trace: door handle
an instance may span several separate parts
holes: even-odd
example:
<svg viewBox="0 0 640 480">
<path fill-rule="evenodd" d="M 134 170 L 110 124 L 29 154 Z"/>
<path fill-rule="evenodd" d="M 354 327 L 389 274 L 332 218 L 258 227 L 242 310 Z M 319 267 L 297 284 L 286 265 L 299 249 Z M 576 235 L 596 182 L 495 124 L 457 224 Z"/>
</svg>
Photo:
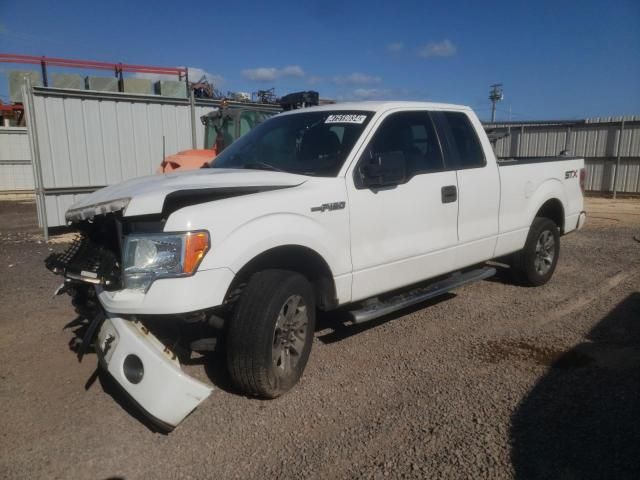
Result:
<svg viewBox="0 0 640 480">
<path fill-rule="evenodd" d="M 448 186 L 443 186 L 441 189 L 441 195 L 442 203 L 451 203 L 457 201 L 457 187 L 454 185 L 450 185 Z"/>
</svg>

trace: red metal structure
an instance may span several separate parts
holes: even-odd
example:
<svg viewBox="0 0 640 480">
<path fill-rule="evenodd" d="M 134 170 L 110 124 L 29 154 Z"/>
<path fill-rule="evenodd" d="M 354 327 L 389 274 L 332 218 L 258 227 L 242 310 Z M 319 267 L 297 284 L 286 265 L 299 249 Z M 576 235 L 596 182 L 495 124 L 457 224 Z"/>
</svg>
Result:
<svg viewBox="0 0 640 480">
<path fill-rule="evenodd" d="M 23 125 L 24 117 L 24 108 L 22 104 L 3 104 L 0 100 L 0 127 L 6 117 L 12 118 L 11 117 L 15 118 L 16 125 Z"/>
<path fill-rule="evenodd" d="M 0 103 L 0 112 L 11 112 L 24 110 L 22 105 L 7 105 Z"/>
<path fill-rule="evenodd" d="M 121 81 L 124 72 L 139 73 L 150 73 L 172 75 L 176 75 L 179 80 L 185 79 L 188 83 L 188 69 L 179 67 L 164 67 L 117 63 L 67 59 L 51 57 L 10 54 L 0 53 L 0 63 L 8 63 L 40 65 L 42 70 L 43 84 L 48 87 L 47 74 L 46 66 L 57 66 L 61 67 L 103 70 L 108 70 L 113 71 L 116 77 Z"/>
</svg>

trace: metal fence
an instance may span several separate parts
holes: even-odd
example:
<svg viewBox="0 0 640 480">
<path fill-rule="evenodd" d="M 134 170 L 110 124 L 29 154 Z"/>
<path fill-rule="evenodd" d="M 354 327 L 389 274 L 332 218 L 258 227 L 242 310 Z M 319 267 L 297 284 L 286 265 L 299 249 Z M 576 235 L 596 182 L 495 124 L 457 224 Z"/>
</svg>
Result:
<svg viewBox="0 0 640 480">
<path fill-rule="evenodd" d="M 563 150 L 568 150 L 573 155 L 590 158 L 617 158 L 619 144 L 621 157 L 640 158 L 640 121 L 626 122 L 621 134 L 621 123 L 602 123 L 598 124 L 584 123 L 565 125 L 521 125 L 507 126 L 501 125 L 496 129 L 507 135 L 497 140 L 495 144 L 496 155 L 500 157 L 519 157 L 550 156 L 559 154 Z M 491 128 L 490 124 L 484 127 Z"/>
<path fill-rule="evenodd" d="M 204 147 L 204 128 L 198 118 L 219 105 L 220 101 L 171 98 L 157 96 L 33 87 L 24 89 L 29 142 L 26 147 L 26 129 L 0 129 L 0 190 L 35 189 L 39 218 L 42 228 L 65 225 L 64 213 L 78 198 L 99 188 L 138 176 L 153 174 L 165 155 L 171 155 L 181 150 Z M 621 192 L 640 193 L 640 118 L 624 118 L 627 123 L 621 130 L 621 118 L 562 122 L 534 122 L 484 125 L 488 129 L 503 133 L 495 145 L 497 155 L 502 157 L 541 156 L 557 155 L 562 149 L 586 158 L 589 190 L 608 192 L 615 188 Z M 621 157 L 619 175 L 614 183 L 617 156 Z M 29 159 L 33 159 L 33 174 L 29 169 Z M 231 106 L 247 104 L 230 101 Z"/>
<path fill-rule="evenodd" d="M 635 194 L 640 193 L 640 158 L 629 158 L 621 159 L 619 175 L 616 176 L 616 158 L 588 158 L 585 160 L 587 172 L 586 190 L 593 192 L 613 192 L 615 183 L 615 191 L 621 193 Z"/>
<path fill-rule="evenodd" d="M 578 121 L 542 122 L 521 122 L 485 124 L 485 128 L 498 138 L 495 142 L 495 152 L 498 157 L 510 158 L 544 156 L 554 156 L 565 150 L 571 155 L 584 157 L 587 171 L 587 190 L 597 192 L 640 193 L 640 117 L 612 117 Z M 616 175 L 618 161 L 620 166 Z"/>
<path fill-rule="evenodd" d="M 0 128 L 0 193 L 4 194 L 25 193 L 33 193 L 34 187 L 34 180 L 29 149 L 29 141 L 26 128 L 12 127 Z"/>
</svg>

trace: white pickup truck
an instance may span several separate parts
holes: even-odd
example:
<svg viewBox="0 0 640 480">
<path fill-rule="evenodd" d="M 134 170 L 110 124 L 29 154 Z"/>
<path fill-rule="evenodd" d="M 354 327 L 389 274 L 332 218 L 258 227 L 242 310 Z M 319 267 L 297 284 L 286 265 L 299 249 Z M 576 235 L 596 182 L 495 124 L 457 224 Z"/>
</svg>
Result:
<svg viewBox="0 0 640 480">
<path fill-rule="evenodd" d="M 70 293 L 79 312 L 90 320 L 80 348 L 94 345 L 101 365 L 145 412 L 161 426 L 173 428 L 211 393 L 211 387 L 183 373 L 173 344 L 154 335 L 154 325 L 198 326 L 203 335 L 189 343 L 193 351 L 205 350 L 223 342 L 229 376 L 240 393 L 273 399 L 291 389 L 301 377 L 310 354 L 317 310 L 350 310 L 354 323 L 373 319 L 495 273 L 485 262 L 498 258 L 506 259 L 520 284 L 540 286 L 551 278 L 559 256 L 560 236 L 581 228 L 586 220 L 583 208 L 584 160 L 567 156 L 497 161 L 480 122 L 469 107 L 415 102 L 363 102 L 324 106 L 279 114 L 261 124 L 227 148 L 208 169 L 134 179 L 82 197 L 66 214 L 68 222 L 82 234 L 64 254 L 53 254 L 46 262 L 49 269 L 66 277 L 60 290 Z"/>
</svg>

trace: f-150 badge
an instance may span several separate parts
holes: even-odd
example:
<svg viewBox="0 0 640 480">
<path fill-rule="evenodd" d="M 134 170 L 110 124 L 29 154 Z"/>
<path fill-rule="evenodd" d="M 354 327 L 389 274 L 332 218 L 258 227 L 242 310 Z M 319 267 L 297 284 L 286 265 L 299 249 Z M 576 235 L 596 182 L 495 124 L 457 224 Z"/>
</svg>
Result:
<svg viewBox="0 0 640 480">
<path fill-rule="evenodd" d="M 327 203 L 320 205 L 322 206 L 312 207 L 311 210 L 313 212 L 322 212 L 336 210 L 344 209 L 346 205 L 346 202 L 342 201 L 343 202 L 339 202 Z"/>
</svg>

